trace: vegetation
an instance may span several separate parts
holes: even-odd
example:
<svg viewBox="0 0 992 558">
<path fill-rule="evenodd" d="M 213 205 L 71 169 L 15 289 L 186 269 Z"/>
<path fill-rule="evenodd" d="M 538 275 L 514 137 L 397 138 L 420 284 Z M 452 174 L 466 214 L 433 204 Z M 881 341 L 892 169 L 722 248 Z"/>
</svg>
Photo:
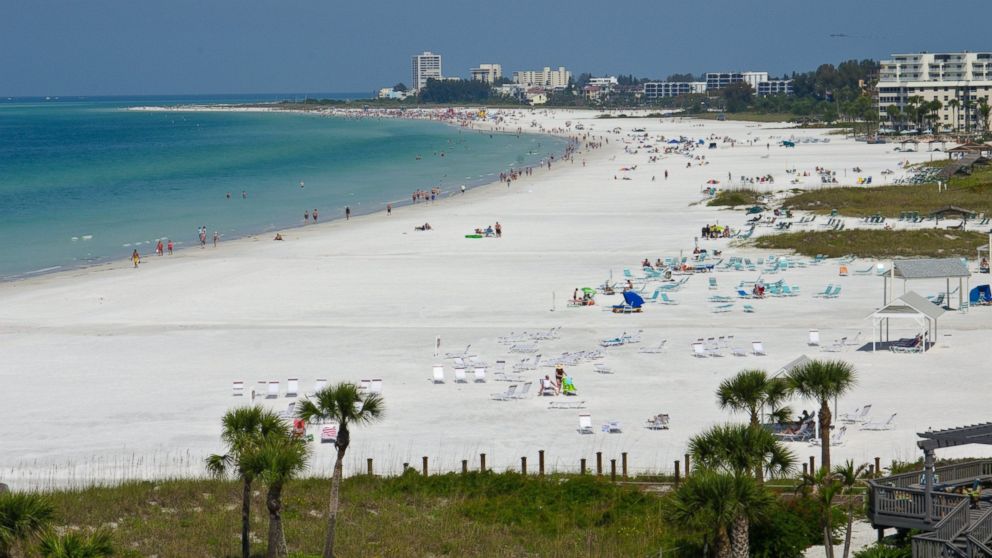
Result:
<svg viewBox="0 0 992 558">
<path fill-rule="evenodd" d="M 724 206 L 728 207 L 753 206 L 761 203 L 763 194 L 754 190 L 746 189 L 720 189 L 714 197 L 707 202 L 707 206 Z"/>
<path fill-rule="evenodd" d="M 795 194 L 782 201 L 783 207 L 823 214 L 836 210 L 840 215 L 860 217 L 879 215 L 889 218 L 898 218 L 902 212 L 915 211 L 923 217 L 950 204 L 980 213 L 992 214 L 992 177 L 981 171 L 971 176 L 954 178 L 946 190 L 938 193 L 935 185 L 915 185 L 883 186 L 867 188 L 843 187 L 816 189 Z"/>
<path fill-rule="evenodd" d="M 50 532 L 43 536 L 39 545 L 39 552 L 43 558 L 103 558 L 115 555 L 111 532 L 103 527 L 87 534 L 73 531 L 60 535 L 54 532 Z"/>
<path fill-rule="evenodd" d="M 924 257 L 973 257 L 977 246 L 987 243 L 987 236 L 983 233 L 968 231 L 951 231 L 935 229 L 903 230 L 850 229 L 838 231 L 803 231 L 775 234 L 758 237 L 752 241 L 754 246 L 765 249 L 793 250 L 797 253 L 812 257 L 821 254 L 831 257 L 851 255 L 861 258 Z"/>
<path fill-rule="evenodd" d="M 821 450 L 821 468 L 829 474 L 831 470 L 830 451 L 831 426 L 832 418 L 829 405 L 834 399 L 847 394 L 856 384 L 857 375 L 853 366 L 841 360 L 821 360 L 815 359 L 789 371 L 787 378 L 792 391 L 803 398 L 819 402 L 821 407 L 817 415 L 820 430 Z"/>
<path fill-rule="evenodd" d="M 492 87 L 484 82 L 473 80 L 442 80 L 428 79 L 426 85 L 418 92 L 419 100 L 424 103 L 456 103 L 485 104 L 492 96 Z"/>
<path fill-rule="evenodd" d="M 0 558 L 8 558 L 12 556 L 14 549 L 31 541 L 41 535 L 49 526 L 54 518 L 54 507 L 48 499 L 38 495 L 25 493 L 6 493 L 0 493 Z"/>
</svg>

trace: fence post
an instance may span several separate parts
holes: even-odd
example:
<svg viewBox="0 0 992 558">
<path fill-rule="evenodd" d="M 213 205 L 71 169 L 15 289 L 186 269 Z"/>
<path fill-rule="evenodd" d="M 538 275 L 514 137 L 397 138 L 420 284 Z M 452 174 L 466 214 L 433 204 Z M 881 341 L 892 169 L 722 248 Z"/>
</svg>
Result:
<svg viewBox="0 0 992 558">
<path fill-rule="evenodd" d="M 687 452 L 684 456 L 684 474 L 685 478 L 688 478 L 690 474 L 690 456 Z"/>
<path fill-rule="evenodd" d="M 602 476 L 603 472 L 602 452 L 596 452 L 597 472 L 597 476 Z"/>
<path fill-rule="evenodd" d="M 586 472 L 586 459 L 581 457 L 580 462 L 580 474 L 585 476 Z"/>
<path fill-rule="evenodd" d="M 628 453 L 623 451 L 621 455 L 622 459 L 622 477 L 627 480 L 628 477 Z"/>
<path fill-rule="evenodd" d="M 616 464 L 617 460 L 614 458 L 610 460 L 611 464 L 611 482 L 616 482 L 617 466 L 616 468 L 617 462 Z"/>
<path fill-rule="evenodd" d="M 486 454 L 484 453 L 480 453 L 480 472 L 485 472 L 486 468 Z"/>
<path fill-rule="evenodd" d="M 462 461 L 462 474 L 464 475 L 468 473 L 468 460 L 464 459 Z"/>
<path fill-rule="evenodd" d="M 880 476 L 882 471 L 880 465 L 880 457 L 875 456 L 874 460 L 875 474 Z"/>
<path fill-rule="evenodd" d="M 428 461 L 428 457 L 427 456 L 423 456 L 422 458 L 422 462 L 423 476 L 426 477 L 429 475 Z"/>
<path fill-rule="evenodd" d="M 539 450 L 539 476 L 543 477 L 545 473 L 545 450 Z"/>
<path fill-rule="evenodd" d="M 527 475 L 527 460 L 526 456 L 522 456 L 521 459 L 521 471 L 522 475 Z"/>
<path fill-rule="evenodd" d="M 367 458 L 367 473 L 369 476 L 373 476 L 373 459 L 371 458 Z"/>
<path fill-rule="evenodd" d="M 812 456 L 809 456 L 809 467 L 810 473 L 811 475 L 815 475 L 816 471 L 815 464 L 815 456 L 810 455 Z"/>
<path fill-rule="evenodd" d="M 802 465 L 803 475 L 806 476 L 808 475 L 808 465 L 807 463 L 803 463 Z"/>
<path fill-rule="evenodd" d="M 408 462 L 404 462 L 403 465 L 403 472 L 405 473 L 408 468 L 409 468 L 409 464 Z"/>
</svg>

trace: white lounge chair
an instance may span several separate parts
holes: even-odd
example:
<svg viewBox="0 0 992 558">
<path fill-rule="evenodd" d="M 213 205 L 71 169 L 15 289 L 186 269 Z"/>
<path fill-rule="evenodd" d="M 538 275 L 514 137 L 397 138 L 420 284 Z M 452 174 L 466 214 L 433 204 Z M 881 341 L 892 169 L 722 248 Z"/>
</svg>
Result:
<svg viewBox="0 0 992 558">
<path fill-rule="evenodd" d="M 244 396 L 245 386 L 243 381 L 233 381 L 232 386 L 233 396 Z"/>
<path fill-rule="evenodd" d="M 732 356 L 747 357 L 747 352 L 744 347 L 736 346 L 732 346 L 731 351 Z"/>
<path fill-rule="evenodd" d="M 669 423 L 670 419 L 668 414 L 660 414 L 647 420 L 647 428 L 654 430 L 660 430 L 669 429 Z"/>
<path fill-rule="evenodd" d="M 279 417 L 285 419 L 290 419 L 295 418 L 295 410 L 296 402 L 290 402 L 287 406 L 286 410 L 279 413 Z"/>
<path fill-rule="evenodd" d="M 604 364 L 600 363 L 596 363 L 594 366 L 594 371 L 600 374 L 613 374 L 612 369 Z"/>
<path fill-rule="evenodd" d="M 484 368 L 488 366 L 488 363 L 483 360 L 477 356 L 473 356 L 468 359 L 468 363 L 475 368 Z"/>
<path fill-rule="evenodd" d="M 752 353 L 756 356 L 767 356 L 763 344 L 763 342 L 759 341 L 752 341 Z"/>
<path fill-rule="evenodd" d="M 491 398 L 495 400 L 501 401 L 505 401 L 513 399 L 518 386 L 517 384 L 510 384 L 504 392 L 500 393 L 491 394 Z"/>
<path fill-rule="evenodd" d="M 514 395 L 514 399 L 523 399 L 529 396 L 529 392 L 533 382 L 528 381 L 524 383 L 519 391 Z"/>
<path fill-rule="evenodd" d="M 368 389 L 368 393 L 373 394 L 381 394 L 383 390 L 383 379 L 371 379 Z"/>
<path fill-rule="evenodd" d="M 327 379 L 323 378 L 319 378 L 315 380 L 314 387 L 314 393 L 318 392 L 324 389 L 327 385 Z"/>
<path fill-rule="evenodd" d="M 367 379 L 363 379 L 359 381 L 358 391 L 365 393 L 369 391 L 371 384 L 371 380 Z"/>
<path fill-rule="evenodd" d="M 474 369 L 474 373 L 475 379 L 473 380 L 477 383 L 486 383 L 486 367 L 477 367 Z"/>
<path fill-rule="evenodd" d="M 550 410 L 566 410 L 581 409 L 585 408 L 585 403 L 587 403 L 583 400 L 581 401 L 550 401 L 548 408 Z"/>
<path fill-rule="evenodd" d="M 432 378 L 432 382 L 435 384 L 440 384 L 445 382 L 444 371 L 443 366 L 435 365 L 432 370 L 433 375 Z"/>
<path fill-rule="evenodd" d="M 290 378 L 287 380 L 286 397 L 298 397 L 299 382 L 298 378 Z"/>
<path fill-rule="evenodd" d="M 503 373 L 505 372 L 506 364 L 505 360 L 496 360 L 495 365 L 492 371 L 496 374 Z"/>
<path fill-rule="evenodd" d="M 844 444 L 844 437 L 847 430 L 847 426 L 843 426 L 831 434 L 829 441 L 829 446 L 836 446 Z M 818 446 L 822 445 L 822 439 L 814 438 L 809 441 L 809 445 Z"/>
<path fill-rule="evenodd" d="M 876 422 L 870 421 L 865 423 L 861 426 L 860 430 L 879 431 L 892 430 L 894 427 L 893 421 L 897 414 L 893 413 L 885 422 Z"/>
<path fill-rule="evenodd" d="M 602 431 L 605 433 L 622 433 L 622 429 L 619 421 L 611 420 L 602 426 Z"/>
<path fill-rule="evenodd" d="M 464 369 L 468 367 L 466 360 L 460 357 L 456 357 L 453 359 L 454 363 L 454 367 L 459 368 L 459 367 Z"/>
<path fill-rule="evenodd" d="M 456 367 L 454 370 L 454 381 L 457 383 L 467 383 L 466 372 L 463 367 Z M 435 377 L 435 383 L 440 383 L 436 381 L 438 380 Z M 441 383 L 443 383 L 443 376 Z"/>
<path fill-rule="evenodd" d="M 445 354 L 445 358 L 449 358 L 449 359 L 458 357 L 459 358 L 466 358 L 471 356 L 469 352 L 470 350 L 471 344 L 466 346 L 465 351 L 458 353 L 452 353 L 450 352 Z"/>
<path fill-rule="evenodd" d="M 825 352 L 841 352 L 845 349 L 847 337 L 843 337 L 836 340 L 830 344 L 825 346 L 821 347 L 821 350 Z"/>
<path fill-rule="evenodd" d="M 268 388 L 266 396 L 267 400 L 268 399 L 278 398 L 280 389 L 279 388 L 279 381 L 268 381 Z"/>
<path fill-rule="evenodd" d="M 667 339 L 662 339 L 658 345 L 654 346 L 646 346 L 639 349 L 638 353 L 650 353 L 648 354 L 656 353 L 660 353 L 664 351 L 665 346 L 667 342 Z"/>
<path fill-rule="evenodd" d="M 810 346 L 820 346 L 820 335 L 818 329 L 810 329 L 808 333 L 808 340 L 807 344 Z"/>
<path fill-rule="evenodd" d="M 871 403 L 866 405 L 858 409 L 851 413 L 845 413 L 840 416 L 840 421 L 844 423 L 861 423 L 868 420 L 868 416 L 872 407 Z"/>
<path fill-rule="evenodd" d="M 594 432 L 592 425 L 591 415 L 587 414 L 579 414 L 579 423 L 578 432 L 581 434 L 593 434 Z"/>
<path fill-rule="evenodd" d="M 693 356 L 703 358 L 707 357 L 708 355 L 707 351 L 705 347 L 702 343 L 694 343 L 691 345 Z"/>
</svg>

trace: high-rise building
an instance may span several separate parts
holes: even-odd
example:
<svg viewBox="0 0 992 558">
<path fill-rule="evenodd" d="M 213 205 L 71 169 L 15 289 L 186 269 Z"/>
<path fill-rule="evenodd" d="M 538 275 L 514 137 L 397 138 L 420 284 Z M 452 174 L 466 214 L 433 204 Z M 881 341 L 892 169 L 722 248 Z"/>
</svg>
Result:
<svg viewBox="0 0 992 558">
<path fill-rule="evenodd" d="M 411 86 L 416 92 L 424 87 L 429 79 L 442 79 L 442 64 L 441 55 L 433 53 L 429 51 L 426 51 L 421 54 L 412 56 L 412 82 Z"/>
<path fill-rule="evenodd" d="M 885 60 L 880 63 L 879 81 L 877 86 L 879 116 L 884 121 L 888 119 L 888 106 L 894 106 L 904 109 L 912 96 L 927 102 L 938 101 L 942 104 L 937 114 L 939 126 L 944 129 L 965 130 L 981 127 L 981 117 L 976 108 L 980 97 L 992 102 L 992 52 L 959 52 L 955 53 L 933 53 L 893 54 L 891 60 Z"/>
<path fill-rule="evenodd" d="M 480 64 L 479 67 L 470 69 L 471 79 L 475 81 L 481 81 L 485 83 L 492 84 L 502 77 L 502 69 L 500 64 Z"/>
<path fill-rule="evenodd" d="M 513 82 L 528 87 L 540 87 L 554 89 L 558 89 L 567 87 L 572 74 L 563 67 L 553 70 L 549 67 L 545 67 L 540 71 L 518 71 L 513 73 Z"/>
</svg>

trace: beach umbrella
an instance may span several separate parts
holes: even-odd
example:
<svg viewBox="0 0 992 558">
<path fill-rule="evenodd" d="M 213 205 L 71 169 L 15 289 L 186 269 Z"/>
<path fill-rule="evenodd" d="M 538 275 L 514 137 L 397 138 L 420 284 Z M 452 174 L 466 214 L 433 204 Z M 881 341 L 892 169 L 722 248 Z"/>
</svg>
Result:
<svg viewBox="0 0 992 558">
<path fill-rule="evenodd" d="M 640 308 L 644 303 L 643 297 L 632 291 L 625 291 L 623 294 L 625 300 L 627 304 L 634 308 Z"/>
<path fill-rule="evenodd" d="M 596 290 L 592 288 L 586 287 L 585 286 L 582 290 L 583 294 L 587 294 L 588 295 L 593 296 L 596 294 Z"/>
</svg>

